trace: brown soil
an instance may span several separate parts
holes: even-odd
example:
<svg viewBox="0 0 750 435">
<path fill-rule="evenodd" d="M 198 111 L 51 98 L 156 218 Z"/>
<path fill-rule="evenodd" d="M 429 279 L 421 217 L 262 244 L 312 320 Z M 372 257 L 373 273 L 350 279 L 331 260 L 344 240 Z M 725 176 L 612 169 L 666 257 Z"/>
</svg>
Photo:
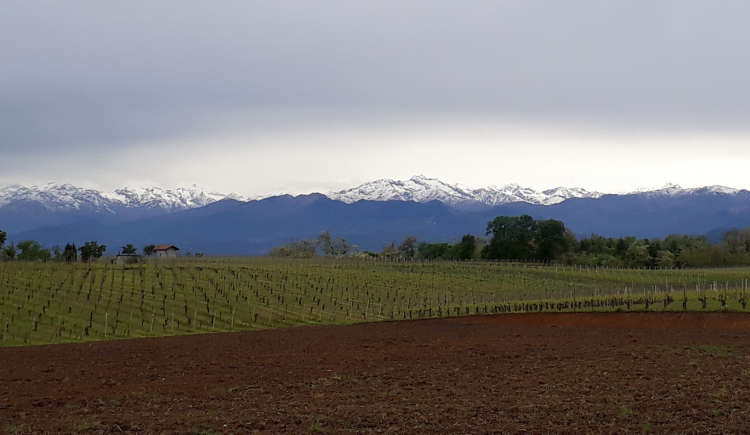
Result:
<svg viewBox="0 0 750 435">
<path fill-rule="evenodd" d="M 18 433 L 74 432 L 107 433 L 496 433 L 750 433 L 750 316 L 737 313 L 659 313 L 585 314 L 578 313 L 485 316 L 342 326 L 298 327 L 262 331 L 0 349 L 0 430 Z"/>
</svg>

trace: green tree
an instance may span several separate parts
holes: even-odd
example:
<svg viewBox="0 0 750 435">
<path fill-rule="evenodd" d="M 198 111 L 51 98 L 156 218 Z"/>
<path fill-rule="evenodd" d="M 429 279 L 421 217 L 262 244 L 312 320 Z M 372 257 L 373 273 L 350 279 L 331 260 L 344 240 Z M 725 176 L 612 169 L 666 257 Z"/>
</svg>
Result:
<svg viewBox="0 0 750 435">
<path fill-rule="evenodd" d="M 0 252 L 0 256 L 1 256 L 3 260 L 10 261 L 16 259 L 17 254 L 17 250 L 13 243 L 10 244 L 10 245 L 4 248 Z"/>
<path fill-rule="evenodd" d="M 143 248 L 143 254 L 149 257 L 152 255 L 156 246 L 153 244 L 148 244 L 150 245 L 145 245 Z"/>
<path fill-rule="evenodd" d="M 467 260 L 472 259 L 476 251 L 477 245 L 477 239 L 472 235 L 469 234 L 462 236 L 462 240 L 457 245 L 457 255 L 458 259 Z"/>
<path fill-rule="evenodd" d="M 633 243 L 637 242 L 637 238 L 632 236 L 627 236 L 629 237 L 624 237 L 619 239 L 616 245 L 615 254 L 617 257 L 624 261 L 626 260 L 627 252 L 629 248 Z"/>
<path fill-rule="evenodd" d="M 121 247 L 122 251 L 122 254 L 127 255 L 134 255 L 137 253 L 137 249 L 134 245 L 130 244 Z"/>
<path fill-rule="evenodd" d="M 444 253 L 445 254 L 449 247 L 448 243 L 429 243 L 423 242 L 418 245 L 417 253 L 419 258 L 433 260 L 431 259 L 443 258 Z"/>
<path fill-rule="evenodd" d="M 722 237 L 722 242 L 726 247 L 730 253 L 734 254 L 740 252 L 750 252 L 750 227 L 741 230 L 736 228 L 726 232 Z"/>
<path fill-rule="evenodd" d="M 629 267 L 648 267 L 653 259 L 649 254 L 649 247 L 645 241 L 639 241 L 630 245 L 626 253 L 626 260 Z"/>
<path fill-rule="evenodd" d="M 524 215 L 519 217 L 498 216 L 494 220 L 489 222 L 486 231 L 486 235 L 492 235 L 490 242 L 483 250 L 482 257 L 490 259 L 515 259 L 519 260 L 532 259 L 535 253 L 535 248 L 533 244 L 533 240 L 537 227 L 536 222 L 530 215 Z"/>
<path fill-rule="evenodd" d="M 17 259 L 26 261 L 41 260 L 46 260 L 50 258 L 51 254 L 49 250 L 42 247 L 38 242 L 31 240 L 25 240 L 18 243 L 15 247 L 21 252 L 17 254 Z"/>
<path fill-rule="evenodd" d="M 675 255 L 671 251 L 667 250 L 663 250 L 659 252 L 658 257 L 656 262 L 658 267 L 665 268 L 671 268 L 675 267 L 677 263 Z"/>
<path fill-rule="evenodd" d="M 106 250 L 106 245 L 99 245 L 95 240 L 90 242 L 85 242 L 84 246 L 80 247 L 79 250 L 81 254 L 81 261 L 86 262 L 100 258 Z"/>
<path fill-rule="evenodd" d="M 565 252 L 570 243 L 569 239 L 571 235 L 567 235 L 564 225 L 561 221 L 553 220 L 534 220 L 529 214 L 516 217 L 500 216 L 488 223 L 486 234 L 492 236 L 491 241 L 482 249 L 482 257 L 490 259 L 533 260 L 549 261 Z"/>
<path fill-rule="evenodd" d="M 74 244 L 67 243 L 63 251 L 62 257 L 63 261 L 68 263 L 77 261 L 78 253 L 77 249 Z"/>
<path fill-rule="evenodd" d="M 3 248 L 4 244 L 7 240 L 7 233 L 1 230 L 0 231 L 0 249 Z"/>
<path fill-rule="evenodd" d="M 567 247 L 566 230 L 563 222 L 556 220 L 548 219 L 550 220 L 541 220 L 537 221 L 535 238 L 536 252 L 535 259 L 542 261 L 548 262 L 565 252 Z M 607 246 L 603 242 L 602 245 Z"/>
</svg>

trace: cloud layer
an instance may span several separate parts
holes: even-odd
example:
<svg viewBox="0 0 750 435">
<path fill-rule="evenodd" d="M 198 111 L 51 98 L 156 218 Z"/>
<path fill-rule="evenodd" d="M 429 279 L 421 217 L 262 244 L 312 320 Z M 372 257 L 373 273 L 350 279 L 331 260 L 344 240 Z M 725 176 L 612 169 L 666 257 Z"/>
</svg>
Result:
<svg viewBox="0 0 750 435">
<path fill-rule="evenodd" d="M 280 191 L 331 190 L 375 177 L 408 177 L 418 172 L 468 184 L 520 182 L 540 188 L 574 181 L 592 189 L 638 187 L 642 181 L 675 181 L 688 185 L 734 182 L 724 168 L 702 178 L 691 174 L 707 163 L 740 167 L 750 162 L 746 147 L 750 114 L 750 26 L 745 25 L 750 8 L 747 2 L 668 1 L 568 2 L 530 1 L 294 1 L 209 3 L 182 1 L 48 2 L 42 6 L 21 1 L 4 2 L 0 18 L 0 153 L 6 163 L 0 182 L 68 181 L 110 188 L 133 182 L 165 185 L 195 182 L 248 195 Z M 570 177 L 570 168 L 583 162 L 593 165 L 619 164 L 621 171 L 594 171 L 591 175 Z"/>
</svg>

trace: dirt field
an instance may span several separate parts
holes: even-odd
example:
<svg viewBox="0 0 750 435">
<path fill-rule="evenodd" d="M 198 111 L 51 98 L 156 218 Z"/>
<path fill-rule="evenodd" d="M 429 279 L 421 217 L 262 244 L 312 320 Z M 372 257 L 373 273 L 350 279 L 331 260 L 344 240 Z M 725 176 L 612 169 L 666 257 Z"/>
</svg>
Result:
<svg viewBox="0 0 750 435">
<path fill-rule="evenodd" d="M 612 313 L 608 314 L 538 314 L 487 316 L 336 326 L 301 327 L 249 332 L 0 349 L 0 429 L 12 433 L 79 432 L 100 433 L 473 433 L 750 433 L 750 315 L 719 313 Z"/>
</svg>

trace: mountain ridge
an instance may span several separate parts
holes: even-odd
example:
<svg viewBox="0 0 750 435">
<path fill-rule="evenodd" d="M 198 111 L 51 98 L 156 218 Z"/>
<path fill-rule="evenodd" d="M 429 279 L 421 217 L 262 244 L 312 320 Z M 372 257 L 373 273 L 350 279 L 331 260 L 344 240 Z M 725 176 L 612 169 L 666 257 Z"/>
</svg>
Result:
<svg viewBox="0 0 750 435">
<path fill-rule="evenodd" d="M 412 184 L 383 180 L 350 195 L 347 202 L 318 193 L 293 196 L 281 195 L 247 201 L 238 195 L 207 193 L 197 186 L 171 191 L 157 188 L 123 189 L 109 193 L 67 185 L 48 185 L 44 188 L 0 187 L 0 229 L 7 232 L 10 241 L 36 240 L 47 246 L 97 239 L 111 247 L 127 244 L 172 243 L 190 250 L 216 254 L 255 255 L 267 252 L 271 247 L 301 238 L 314 238 L 324 229 L 339 237 L 346 237 L 364 249 L 377 250 L 408 235 L 413 235 L 424 241 L 448 241 L 467 233 L 482 235 L 489 220 L 497 216 L 529 214 L 536 219 L 560 219 L 576 235 L 585 236 L 595 233 L 608 237 L 635 236 L 641 238 L 662 238 L 670 234 L 710 235 L 712 242 L 721 237 L 721 229 L 750 227 L 750 192 L 718 186 L 684 189 L 673 184 L 659 189 L 644 189 L 628 194 L 587 194 L 562 188 L 539 192 L 512 184 L 507 193 L 514 201 L 489 206 L 486 202 L 506 200 L 499 192 L 503 188 L 474 189 L 452 186 L 423 176 Z M 486 196 L 466 199 L 465 193 Z M 542 200 L 555 202 L 545 206 Z"/>
<path fill-rule="evenodd" d="M 599 198 L 575 198 L 548 206 L 525 203 L 515 203 L 470 209 L 464 209 L 436 201 L 421 203 L 410 201 L 359 201 L 349 204 L 317 194 L 295 196 L 286 195 L 245 202 L 228 199 L 214 202 L 203 207 L 149 216 L 120 223 L 107 223 L 100 221 L 73 221 L 8 233 L 10 241 L 36 240 L 46 246 L 63 245 L 69 242 L 96 240 L 114 249 L 130 242 L 139 247 L 148 244 L 176 244 L 186 252 L 201 252 L 217 255 L 262 255 L 273 247 L 304 238 L 314 239 L 325 229 L 336 237 L 344 237 L 362 249 L 380 251 L 386 244 L 397 243 L 409 234 L 427 242 L 453 242 L 464 234 L 484 235 L 488 222 L 498 216 L 516 216 L 527 214 L 537 219 L 560 219 L 577 237 L 586 237 L 593 233 L 608 237 L 663 238 L 670 234 L 708 235 L 721 236 L 720 228 L 743 228 L 750 225 L 750 191 L 733 195 L 721 193 L 699 193 L 694 196 L 605 195 Z M 3 222 L 0 212 L 0 227 Z"/>
<path fill-rule="evenodd" d="M 729 188 L 717 185 L 686 189 L 670 183 L 661 188 L 639 188 L 632 192 L 612 193 L 602 193 L 581 188 L 561 186 L 540 191 L 513 183 L 499 187 L 492 185 L 480 188 L 473 188 L 458 184 L 445 183 L 438 179 L 417 175 L 405 181 L 384 178 L 372 181 L 347 189 L 322 193 L 328 198 L 350 204 L 361 200 L 376 201 L 408 201 L 422 203 L 437 201 L 453 206 L 474 205 L 496 206 L 505 204 L 522 203 L 549 206 L 574 198 L 600 198 L 607 195 L 643 195 L 648 197 L 693 195 L 702 193 L 735 195 L 746 190 Z M 260 196 L 249 198 L 233 193 L 226 194 L 205 190 L 196 185 L 171 189 L 156 187 L 126 187 L 110 192 L 51 182 L 45 185 L 28 187 L 17 185 L 0 186 L 0 208 L 16 202 L 37 202 L 52 211 L 86 211 L 116 214 L 124 209 L 148 209 L 153 213 L 178 211 L 201 207 L 223 199 L 242 201 L 261 200 L 272 196 Z"/>
<path fill-rule="evenodd" d="M 224 194 L 213 192 L 206 192 L 196 185 L 174 189 L 165 189 L 157 187 L 141 188 L 134 188 L 126 187 L 110 192 L 78 187 L 71 184 L 60 184 L 52 182 L 42 186 L 27 187 L 19 185 L 0 186 L 0 208 L 16 201 L 28 201 L 41 203 L 50 210 L 76 210 L 87 209 L 93 211 L 101 211 L 114 212 L 113 207 L 135 208 L 139 207 L 152 208 L 159 208 L 169 211 L 200 207 L 225 198 L 244 200 L 241 196 L 233 193 L 229 194 Z"/>
<path fill-rule="evenodd" d="M 521 202 L 539 205 L 552 205 L 571 198 L 595 198 L 602 197 L 602 193 L 590 191 L 580 188 L 570 188 L 562 186 L 542 191 L 524 187 L 514 183 L 499 187 L 492 185 L 482 188 L 472 188 L 459 184 L 451 184 L 445 183 L 436 178 L 431 178 L 421 175 L 417 175 L 406 181 L 387 179 L 381 179 L 364 183 L 356 187 L 339 191 L 325 193 L 329 198 L 347 203 L 351 203 L 361 200 L 381 201 L 388 200 L 397 200 L 418 202 L 423 203 L 435 200 L 452 205 L 469 202 L 478 203 L 491 206 Z"/>
</svg>

